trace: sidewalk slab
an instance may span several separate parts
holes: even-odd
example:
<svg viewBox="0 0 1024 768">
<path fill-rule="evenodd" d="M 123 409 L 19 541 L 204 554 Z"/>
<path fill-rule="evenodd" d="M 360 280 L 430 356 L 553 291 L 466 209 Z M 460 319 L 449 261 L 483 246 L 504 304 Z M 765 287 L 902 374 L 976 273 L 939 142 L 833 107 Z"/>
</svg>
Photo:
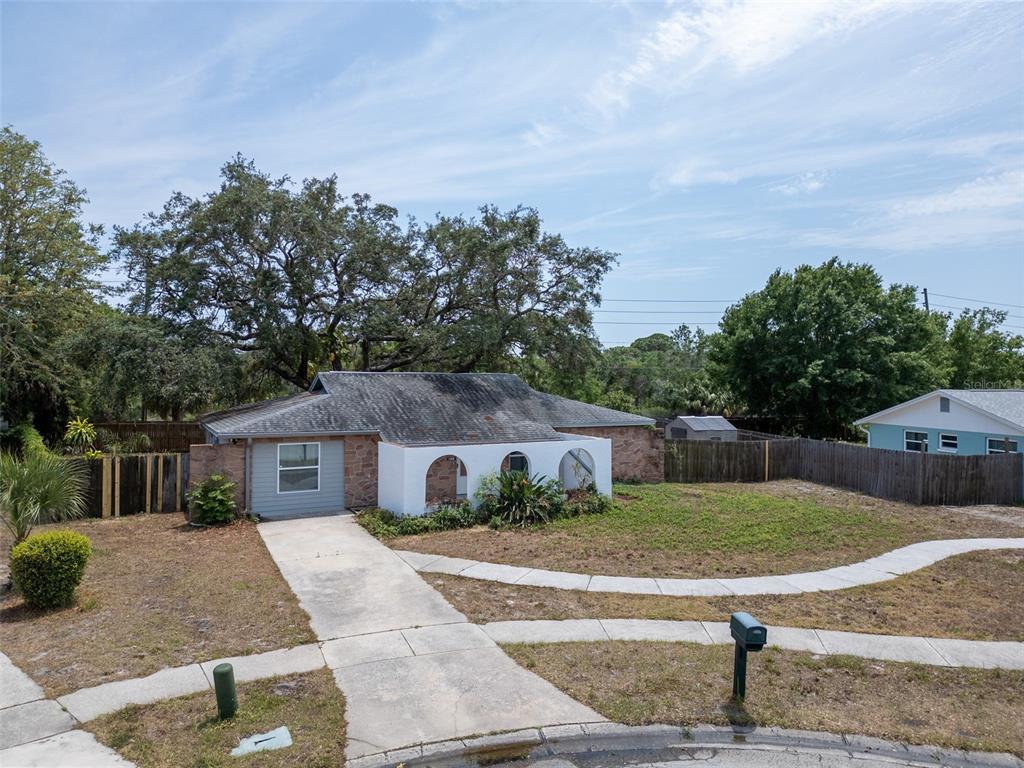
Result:
<svg viewBox="0 0 1024 768">
<path fill-rule="evenodd" d="M 617 619 L 605 619 L 600 621 L 611 640 L 665 641 L 670 642 L 688 642 L 704 644 L 710 644 L 712 640 L 700 622 L 691 621 Z"/>
<path fill-rule="evenodd" d="M 764 576 L 762 577 L 725 578 L 717 580 L 735 595 L 790 594 L 800 592 L 798 588 L 778 576 Z"/>
<path fill-rule="evenodd" d="M 418 570 L 443 556 L 434 554 L 428 554 L 410 551 L 400 550 L 394 550 L 397 555 L 409 565 L 416 570 Z"/>
<path fill-rule="evenodd" d="M 114 751 L 99 743 L 92 734 L 82 730 L 72 730 L 58 735 L 7 749 L 0 750 L 0 766 L 23 768 L 135 768 L 135 764 L 126 760 Z"/>
<path fill-rule="evenodd" d="M 771 626 L 768 630 L 768 646 L 773 647 L 779 647 L 787 650 L 806 651 L 818 654 L 827 654 L 827 651 L 814 629 L 810 629 L 786 627 L 777 627 Z"/>
<path fill-rule="evenodd" d="M 570 619 L 568 620 L 531 620 L 494 622 L 482 626 L 484 631 L 498 643 L 544 643 L 586 641 L 605 641 L 609 638 L 599 619 Z"/>
<path fill-rule="evenodd" d="M 483 648 L 493 648 L 496 644 L 479 626 L 466 623 L 443 625 L 402 630 L 402 633 L 415 655 L 461 651 Z"/>
<path fill-rule="evenodd" d="M 1024 670 L 1024 643 L 999 641 L 972 641 L 955 639 L 929 638 L 928 641 L 951 665 L 968 667 Z"/>
<path fill-rule="evenodd" d="M 43 689 L 21 670 L 4 654 L 0 652 L 0 709 L 44 698 L 45 696 Z"/>
<path fill-rule="evenodd" d="M 349 743 L 346 751 L 349 759 L 376 752 L 428 742 L 462 738 L 495 731 L 515 730 L 556 724 L 604 720 L 601 716 L 570 698 L 546 681 L 519 666 L 497 647 L 424 655 L 337 669 L 335 677 L 346 698 Z"/>
<path fill-rule="evenodd" d="M 4 749 L 58 734 L 77 727 L 77 721 L 55 701 L 43 699 L 0 710 L 0 749 Z"/>
<path fill-rule="evenodd" d="M 325 661 L 318 644 L 313 643 L 286 649 L 282 649 L 253 655 L 226 658 L 205 662 L 200 665 L 209 680 L 213 681 L 213 668 L 222 663 L 231 663 L 236 683 L 282 675 L 294 674 L 312 671 L 325 666 Z"/>
<path fill-rule="evenodd" d="M 411 648 L 400 630 L 391 631 L 336 639 L 323 643 L 322 652 L 329 668 L 334 669 L 375 661 L 380 661 L 414 655 Z"/>
<path fill-rule="evenodd" d="M 950 666 L 923 637 L 888 636 L 823 630 L 818 630 L 817 635 L 829 654 L 843 654 L 876 659 L 944 666 Z"/>
<path fill-rule="evenodd" d="M 712 622 L 705 621 L 700 622 L 714 644 L 731 644 L 735 642 L 732 637 L 730 627 L 728 622 Z M 768 627 L 770 638 L 773 627 Z"/>
<path fill-rule="evenodd" d="M 540 569 L 533 569 L 515 582 L 517 585 L 547 587 L 569 590 L 575 590 L 586 591 L 591 581 L 591 575 L 585 574 L 573 573 Z"/>
<path fill-rule="evenodd" d="M 430 573 L 440 573 L 452 575 L 456 575 L 472 566 L 480 564 L 478 561 L 467 559 L 443 556 L 419 568 L 420 571 Z"/>
<path fill-rule="evenodd" d="M 529 573 L 531 568 L 502 564 L 478 562 L 458 574 L 470 578 L 507 583 L 515 583 Z"/>
<path fill-rule="evenodd" d="M 672 578 L 666 579 L 656 578 L 655 581 L 663 595 L 688 597 L 699 596 L 727 596 L 733 594 L 732 590 L 725 584 L 715 579 L 684 579 Z"/>
<path fill-rule="evenodd" d="M 654 578 L 610 576 L 602 576 L 596 575 L 591 578 L 587 592 L 609 592 L 639 594 L 662 594 Z"/>
<path fill-rule="evenodd" d="M 841 579 L 830 573 L 823 571 L 818 572 L 809 572 L 786 575 L 779 578 L 788 584 L 796 588 L 798 592 L 813 592 L 839 590 L 859 586 L 852 581 Z"/>
<path fill-rule="evenodd" d="M 102 715 L 116 711 L 132 704 L 145 704 L 186 695 L 211 688 L 209 681 L 199 664 L 192 664 L 187 666 L 162 670 L 147 677 L 113 682 L 77 691 L 59 698 L 56 700 L 81 722 L 86 722 Z"/>
</svg>

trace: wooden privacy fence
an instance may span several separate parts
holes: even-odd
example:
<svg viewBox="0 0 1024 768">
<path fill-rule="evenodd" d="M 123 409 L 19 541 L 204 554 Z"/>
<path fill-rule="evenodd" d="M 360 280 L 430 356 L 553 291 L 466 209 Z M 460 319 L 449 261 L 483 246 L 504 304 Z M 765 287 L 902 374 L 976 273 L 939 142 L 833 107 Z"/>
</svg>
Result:
<svg viewBox="0 0 1024 768">
<path fill-rule="evenodd" d="M 206 443 L 205 433 L 198 422 L 129 421 L 127 422 L 105 422 L 95 423 L 94 427 L 109 430 L 117 439 L 123 439 L 137 433 L 146 434 L 150 439 L 150 449 L 155 452 L 175 452 L 188 453 L 190 445 Z"/>
<path fill-rule="evenodd" d="M 1024 500 L 1024 456 L 1017 454 L 962 456 L 908 452 L 799 438 L 761 441 L 722 442 L 666 439 L 665 444 L 665 480 L 671 482 L 754 482 L 792 478 L 858 491 L 877 497 L 917 504 L 938 505 L 1011 504 Z"/>
<path fill-rule="evenodd" d="M 147 512 L 183 512 L 186 508 L 185 494 L 188 486 L 189 455 L 177 453 L 147 453 L 89 459 L 77 459 L 87 466 L 87 513 L 89 517 L 116 517 Z"/>
</svg>

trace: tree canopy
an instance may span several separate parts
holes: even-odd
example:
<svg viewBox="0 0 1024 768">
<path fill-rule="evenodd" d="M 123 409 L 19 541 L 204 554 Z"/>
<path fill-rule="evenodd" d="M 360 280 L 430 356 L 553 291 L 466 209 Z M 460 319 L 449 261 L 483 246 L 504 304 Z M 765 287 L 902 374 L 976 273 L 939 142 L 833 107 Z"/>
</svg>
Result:
<svg viewBox="0 0 1024 768">
<path fill-rule="evenodd" d="M 946 382 L 943 348 L 944 317 L 931 315 L 916 306 L 916 289 L 898 284 L 884 289 L 880 276 L 870 265 L 844 263 L 834 258 L 817 267 L 802 265 L 792 273 L 774 272 L 763 289 L 750 294 L 726 311 L 710 352 L 713 374 L 739 397 L 753 413 L 801 420 L 809 436 L 846 436 L 853 420 L 888 405 L 896 404 Z"/>
<path fill-rule="evenodd" d="M 319 368 L 383 371 L 409 369 L 456 371 L 503 370 L 535 355 L 565 370 L 579 370 L 593 344 L 590 305 L 598 301 L 600 281 L 614 263 L 615 255 L 598 249 L 569 247 L 560 236 L 543 233 L 538 212 L 522 206 L 505 212 L 486 205 L 475 218 L 440 216 L 428 225 L 400 221 L 395 208 L 373 203 L 366 195 L 342 196 L 335 176 L 306 180 L 296 188 L 287 177 L 274 179 L 256 169 L 252 162 L 239 156 L 223 167 L 220 190 L 198 199 L 176 193 L 159 213 L 130 229 L 116 230 L 114 254 L 128 269 L 131 311 L 164 317 L 182 329 L 202 328 L 297 387 L 308 387 Z"/>
</svg>

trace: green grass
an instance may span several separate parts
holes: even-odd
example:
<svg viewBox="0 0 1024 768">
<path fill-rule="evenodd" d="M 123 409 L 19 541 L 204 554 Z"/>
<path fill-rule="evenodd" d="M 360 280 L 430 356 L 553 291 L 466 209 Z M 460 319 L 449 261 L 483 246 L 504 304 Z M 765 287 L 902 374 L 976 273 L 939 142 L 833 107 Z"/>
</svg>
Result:
<svg viewBox="0 0 1024 768">
<path fill-rule="evenodd" d="M 829 507 L 809 500 L 766 495 L 753 490 L 710 488 L 667 483 L 655 485 L 619 485 L 614 486 L 615 502 L 611 511 L 603 515 L 557 520 L 549 526 L 550 531 L 584 539 L 612 537 L 629 546 L 683 553 L 773 554 L 782 556 L 816 547 L 831 549 L 845 546 L 851 541 L 869 542 L 890 539 L 901 531 L 899 521 L 870 512 Z"/>
</svg>

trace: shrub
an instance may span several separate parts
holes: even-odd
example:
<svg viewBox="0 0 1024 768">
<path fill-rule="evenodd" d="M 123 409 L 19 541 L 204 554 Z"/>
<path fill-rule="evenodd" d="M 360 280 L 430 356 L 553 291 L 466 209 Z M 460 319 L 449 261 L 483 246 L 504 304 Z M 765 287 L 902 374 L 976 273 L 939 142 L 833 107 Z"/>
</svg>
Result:
<svg viewBox="0 0 1024 768">
<path fill-rule="evenodd" d="M 132 434 L 122 441 L 121 445 L 124 452 L 129 453 L 144 453 L 149 451 L 151 447 L 151 440 L 149 436 L 144 433 L 137 433 Z"/>
<path fill-rule="evenodd" d="M 399 516 L 385 509 L 376 508 L 363 511 L 357 515 L 357 522 L 376 538 L 391 538 L 401 535 L 412 535 L 470 527 L 487 522 L 489 516 L 478 510 L 474 510 L 466 499 L 443 503 L 422 516 Z"/>
<path fill-rule="evenodd" d="M 96 430 L 88 419 L 81 417 L 76 417 L 68 422 L 64 437 L 64 441 L 71 449 L 75 453 L 80 453 L 91 447 L 96 438 Z"/>
<path fill-rule="evenodd" d="M 380 508 L 370 508 L 357 513 L 356 520 L 365 530 L 375 537 L 381 539 L 392 538 L 399 535 L 397 523 L 400 518 L 388 510 Z"/>
<path fill-rule="evenodd" d="M 591 486 L 570 491 L 562 506 L 561 516 L 568 517 L 575 517 L 583 515 L 600 514 L 610 511 L 612 503 L 610 497 L 597 492 L 596 488 Z"/>
<path fill-rule="evenodd" d="M 34 608 L 49 609 L 64 607 L 73 603 L 75 590 L 81 581 L 86 565 L 91 554 L 90 539 L 74 531 L 53 531 L 30 536 L 12 549 L 10 566 L 14 583 L 21 592 L 27 605 Z"/>
<path fill-rule="evenodd" d="M 28 423 L 22 423 L 12 429 L 13 437 L 22 456 L 27 458 L 42 454 L 51 454 L 45 443 L 42 437 L 32 424 Z"/>
<path fill-rule="evenodd" d="M 27 538 L 36 524 L 61 521 L 82 516 L 85 512 L 85 469 L 80 461 L 70 461 L 47 451 L 42 453 L 34 452 L 20 459 L 9 453 L 0 453 L 0 517 L 13 536 L 15 545 Z"/>
<path fill-rule="evenodd" d="M 94 448 L 104 452 L 117 453 L 120 444 L 118 439 L 112 431 L 103 427 L 96 427 L 95 432 Z"/>
<path fill-rule="evenodd" d="M 234 492 L 237 484 L 223 475 L 214 474 L 197 484 L 187 495 L 190 511 L 190 520 L 205 525 L 215 525 L 229 522 L 236 517 L 236 504 L 234 500 Z"/>
<path fill-rule="evenodd" d="M 512 471 L 501 473 L 498 478 L 498 492 L 496 496 L 490 496 L 484 505 L 487 516 L 498 516 L 504 524 L 517 527 L 524 527 L 535 524 L 548 522 L 559 514 L 563 502 L 561 485 L 558 481 L 546 478 L 538 474 L 531 477 L 524 472 Z"/>
</svg>

